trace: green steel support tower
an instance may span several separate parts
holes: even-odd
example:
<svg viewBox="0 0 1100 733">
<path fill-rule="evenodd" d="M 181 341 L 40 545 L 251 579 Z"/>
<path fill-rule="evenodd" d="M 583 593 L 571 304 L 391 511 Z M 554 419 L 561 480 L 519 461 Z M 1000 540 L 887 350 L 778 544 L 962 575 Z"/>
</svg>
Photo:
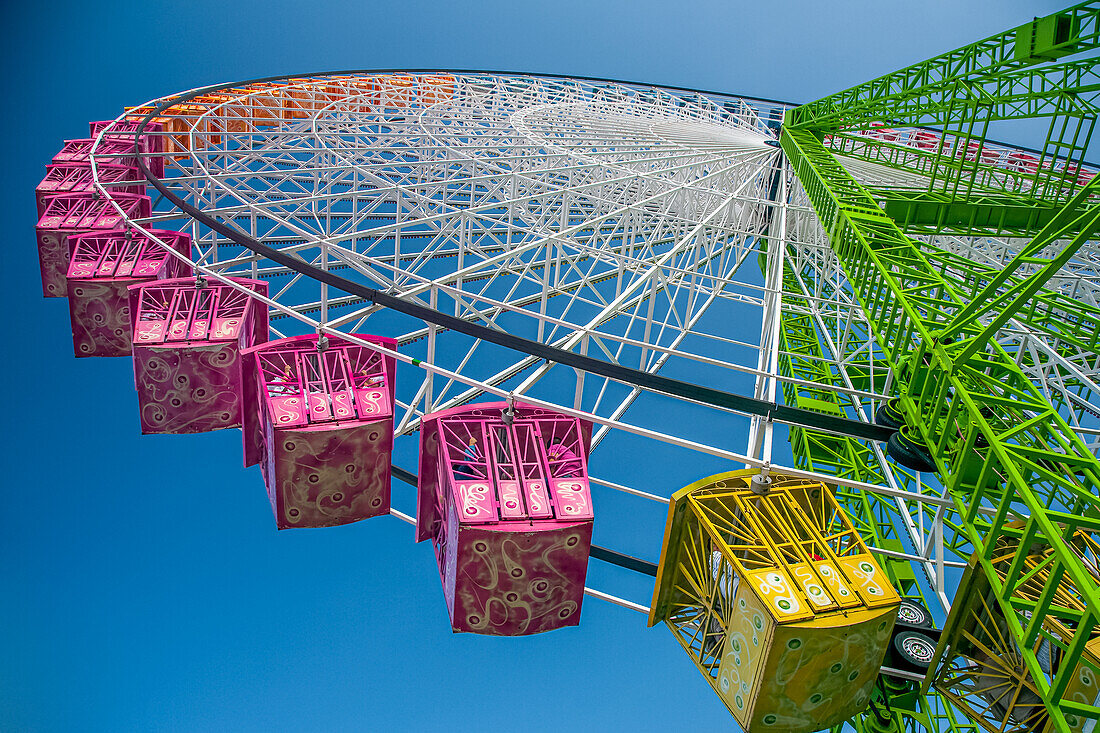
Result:
<svg viewBox="0 0 1100 733">
<path fill-rule="evenodd" d="M 786 200 L 806 199 L 818 215 L 840 278 L 823 278 L 820 263 L 799 268 L 799 254 L 789 251 L 781 274 L 784 299 L 780 368 L 787 381 L 786 402 L 832 414 L 868 418 L 870 405 L 860 392 L 897 394 L 889 406 L 903 427 L 889 450 L 902 463 L 925 462 L 927 487 L 911 471 L 900 470 L 873 444 L 796 427 L 790 442 L 800 467 L 881 485 L 899 482 L 924 494 L 942 489 L 951 506 L 939 509 L 947 552 L 970 564 L 950 611 L 924 691 L 886 713 L 873 709 L 852 724 L 860 730 L 946 730 L 971 717 L 990 730 L 1090 731 L 1100 717 L 1097 697 L 1100 591 L 1096 550 L 1100 534 L 1100 463 L 1081 423 L 1095 416 L 1093 396 L 1100 313 L 1060 285 L 1058 276 L 1100 227 L 1100 187 L 1082 167 L 1096 123 L 1100 85 L 1094 51 L 1100 43 L 1100 4 L 1090 1 L 787 112 L 780 143 L 797 180 Z M 900 521 L 899 506 L 840 488 L 844 504 L 874 546 L 889 549 Z M 870 332 L 847 329 L 812 304 L 841 289 L 865 314 Z M 994 141 L 1025 122 L 1046 133 L 1035 153 L 1008 151 Z M 992 237 L 1011 244 L 996 266 L 967 255 Z M 906 564 L 886 562 L 901 592 L 920 594 Z M 1033 376 L 1047 359 L 1061 360 L 1057 392 Z M 1043 349 L 1011 336 L 1018 319 L 1044 335 Z"/>
</svg>

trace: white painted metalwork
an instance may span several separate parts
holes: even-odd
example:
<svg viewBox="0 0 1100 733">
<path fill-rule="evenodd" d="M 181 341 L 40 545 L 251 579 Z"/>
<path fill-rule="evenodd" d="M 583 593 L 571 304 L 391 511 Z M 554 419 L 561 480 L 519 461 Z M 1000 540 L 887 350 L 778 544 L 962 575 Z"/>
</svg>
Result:
<svg viewBox="0 0 1100 733">
<path fill-rule="evenodd" d="M 498 74 L 324 75 L 220 90 L 176 117 L 188 123 L 164 178 L 171 191 L 228 227 L 327 271 L 475 323 L 618 364 L 768 401 L 782 400 L 780 385 L 800 380 L 778 373 L 782 312 L 809 313 L 818 325 L 824 357 L 839 380 L 830 386 L 853 419 L 868 421 L 883 394 L 857 389 L 848 372 L 855 360 L 883 371 L 869 329 L 803 193 L 770 141 L 783 108 L 772 103 L 629 84 Z M 551 363 L 379 308 L 262 258 L 160 200 L 150 220 L 131 222 L 136 227 L 188 226 L 201 255 L 195 265 L 210 277 L 244 275 L 269 279 L 273 325 L 278 335 L 323 332 L 398 334 L 398 455 L 410 455 L 422 414 L 483 398 L 531 400 L 594 421 L 594 484 L 657 503 L 700 476 L 700 460 L 710 458 L 818 478 L 878 496 L 904 545 L 878 551 L 915 562 L 944 606 L 951 594 L 945 568 L 957 567 L 968 550 L 951 531 L 952 503 L 888 460 L 879 445 L 871 448 L 881 482 L 823 476 L 791 467 L 784 426 Z M 1060 395 L 1098 384 L 1096 353 L 1071 353 L 1025 323 L 1014 320 L 1001 335 L 1029 353 L 1035 378 Z M 934 244 L 996 266 L 1010 257 L 1014 242 L 957 238 Z M 1096 301 L 1095 251 L 1077 257 L 1057 289 Z M 1097 443 L 1097 423 L 1086 416 L 1098 400 L 1094 389 L 1075 425 Z M 781 262 L 797 274 L 801 292 L 782 292 Z M 640 528 L 628 517 L 618 519 L 623 530 L 661 536 L 660 524 Z M 765 234 L 774 240 L 763 269 L 757 260 Z M 646 607 L 586 588 L 592 594 L 643 612 Z M 777 164 L 783 170 L 774 202 L 769 189 Z M 656 484 L 628 488 L 651 475 L 661 476 Z M 615 472 L 627 463 L 635 467 L 626 478 Z"/>
</svg>

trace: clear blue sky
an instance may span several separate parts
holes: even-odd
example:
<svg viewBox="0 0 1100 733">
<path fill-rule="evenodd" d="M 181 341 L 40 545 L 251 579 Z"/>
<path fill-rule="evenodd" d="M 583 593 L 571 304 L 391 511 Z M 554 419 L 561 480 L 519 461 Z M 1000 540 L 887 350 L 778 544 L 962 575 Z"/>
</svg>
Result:
<svg viewBox="0 0 1100 733">
<path fill-rule="evenodd" d="M 0 515 L 0 731 L 373 730 L 734 730 L 735 723 L 665 628 L 646 629 L 642 615 L 587 598 L 581 627 L 516 640 L 450 634 L 430 546 L 412 543 L 412 528 L 383 517 L 338 529 L 276 533 L 259 472 L 240 468 L 239 433 L 140 438 L 128 360 L 73 359 L 65 301 L 41 299 L 34 242 L 33 189 L 63 139 L 86 136 L 86 123 L 163 93 L 224 81 L 317 70 L 408 66 L 507 69 L 612 77 L 804 102 L 1058 9 L 1061 3 L 1008 1 L 836 2 L 623 1 L 299 2 L 212 0 L 78 3 L 10 2 L 4 9 L 3 221 L 7 222 L 3 303 L 11 331 L 4 364 L 3 511 Z M 597 492 L 596 541 L 656 560 L 663 524 L 663 510 Z M 648 604 L 650 588 L 646 580 L 593 562 L 589 583 Z M 606 456 L 602 475 L 666 495 L 679 486 L 658 486 L 625 454 L 617 477 Z M 411 509 L 413 492 L 397 484 L 394 503 Z"/>
</svg>

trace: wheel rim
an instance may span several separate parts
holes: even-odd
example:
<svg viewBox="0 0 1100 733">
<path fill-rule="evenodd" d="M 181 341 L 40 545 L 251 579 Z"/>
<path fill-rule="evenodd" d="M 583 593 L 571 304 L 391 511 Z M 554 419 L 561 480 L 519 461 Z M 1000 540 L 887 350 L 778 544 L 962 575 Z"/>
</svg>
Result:
<svg viewBox="0 0 1100 733">
<path fill-rule="evenodd" d="M 916 635 L 908 635 L 901 641 L 901 647 L 903 651 L 915 661 L 920 664 L 926 666 L 930 664 L 934 658 L 935 652 L 935 645 L 928 639 L 922 636 Z"/>
<path fill-rule="evenodd" d="M 911 603 L 902 602 L 898 611 L 898 620 L 913 625 L 923 625 L 927 620 L 927 615 L 922 609 Z"/>
</svg>

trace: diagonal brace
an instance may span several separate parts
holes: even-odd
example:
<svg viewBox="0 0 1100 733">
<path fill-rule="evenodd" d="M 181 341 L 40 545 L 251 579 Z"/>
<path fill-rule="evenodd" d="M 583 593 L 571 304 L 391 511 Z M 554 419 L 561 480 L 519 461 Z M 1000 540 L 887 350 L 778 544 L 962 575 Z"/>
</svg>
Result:
<svg viewBox="0 0 1100 733">
<path fill-rule="evenodd" d="M 1088 198 L 1100 188 L 1098 177 L 1082 188 L 1052 220 L 999 272 L 971 300 L 937 336 L 941 343 L 958 337 L 973 323 L 984 315 L 1000 310 L 997 316 L 978 334 L 965 342 L 961 349 L 951 356 L 956 364 L 964 363 L 989 342 L 1004 324 L 1016 314 L 1070 259 L 1100 226 L 1100 205 L 1086 203 Z M 1023 266 L 1037 263 L 1036 255 L 1069 231 L 1075 232 L 1062 249 L 1039 270 L 1017 285 L 998 292 Z"/>
</svg>

